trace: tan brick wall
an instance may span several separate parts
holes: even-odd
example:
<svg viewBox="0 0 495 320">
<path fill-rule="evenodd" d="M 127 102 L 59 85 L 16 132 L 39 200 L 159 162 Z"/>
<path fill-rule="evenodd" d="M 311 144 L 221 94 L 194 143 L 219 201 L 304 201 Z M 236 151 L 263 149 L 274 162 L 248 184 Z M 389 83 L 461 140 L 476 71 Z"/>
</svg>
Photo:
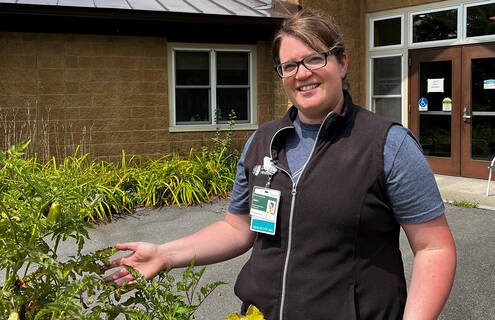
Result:
<svg viewBox="0 0 495 320">
<path fill-rule="evenodd" d="M 412 6 L 425 4 L 437 2 L 441 2 L 441 0 L 366 0 L 366 13 L 369 13 L 378 11 L 387 10 L 406 7 L 408 6 Z"/>
<path fill-rule="evenodd" d="M 258 119 L 260 124 L 261 124 L 270 120 L 279 118 L 284 115 L 287 110 L 288 103 L 288 99 L 283 88 L 282 81 L 275 72 L 273 68 L 274 64 L 273 63 L 271 49 L 271 42 L 260 42 L 257 44 L 258 50 L 258 98 L 259 102 L 258 109 Z"/>
<path fill-rule="evenodd" d="M 210 144 L 216 132 L 168 133 L 168 72 L 166 39 L 158 37 L 145 37 L 24 33 L 2 32 L 0 36 L 0 127 L 0 150 L 29 136 L 33 141 L 31 147 L 43 156 L 55 155 L 60 158 L 73 152 L 75 145 L 81 145 L 81 151 L 107 160 L 119 160 L 123 148 L 129 156 L 135 154 L 158 156 L 174 151 L 188 152 L 190 147 L 198 148 L 205 144 Z M 270 43 L 259 43 L 258 62 L 258 116 L 260 124 L 269 120 L 287 103 L 283 92 L 273 92 L 273 86 L 279 86 L 273 74 L 270 53 Z M 253 131 L 234 131 L 233 141 L 234 147 L 241 147 Z"/>
<path fill-rule="evenodd" d="M 366 85 L 364 81 L 366 70 L 366 62 L 365 58 L 366 54 L 365 33 L 366 29 L 364 7 L 362 4 L 363 0 L 340 0 L 336 1 L 306 0 L 302 1 L 303 8 L 312 8 L 322 10 L 334 17 L 343 34 L 344 41 L 349 59 L 348 77 L 349 89 L 355 103 L 364 106 L 366 99 Z"/>
</svg>

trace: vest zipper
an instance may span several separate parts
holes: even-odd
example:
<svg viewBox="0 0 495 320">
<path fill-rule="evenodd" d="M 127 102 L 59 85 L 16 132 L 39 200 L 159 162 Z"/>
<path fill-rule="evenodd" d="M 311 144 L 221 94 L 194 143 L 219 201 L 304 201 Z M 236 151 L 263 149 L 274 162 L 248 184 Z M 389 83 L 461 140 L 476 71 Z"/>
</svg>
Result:
<svg viewBox="0 0 495 320">
<path fill-rule="evenodd" d="M 291 193 L 292 197 L 291 202 L 291 206 L 289 216 L 288 236 L 287 249 L 284 265 L 282 283 L 282 289 L 280 303 L 279 316 L 279 320 L 283 320 L 284 308 L 286 293 L 286 287 L 288 267 L 289 259 L 291 251 L 292 243 L 292 236 L 293 216 L 294 210 L 297 191 L 297 184 L 301 179 L 305 169 L 313 154 L 318 141 L 321 129 L 323 125 L 329 116 L 334 113 L 333 111 L 328 113 L 321 125 L 318 131 L 313 147 L 309 156 L 302 168 L 297 182 L 295 182 L 290 174 L 285 170 L 277 166 L 278 169 L 283 171 L 288 174 L 292 182 L 292 188 Z M 272 144 L 275 137 L 279 132 L 283 130 L 292 127 L 286 127 L 277 131 L 272 138 L 270 145 L 270 156 L 271 158 Z"/>
</svg>

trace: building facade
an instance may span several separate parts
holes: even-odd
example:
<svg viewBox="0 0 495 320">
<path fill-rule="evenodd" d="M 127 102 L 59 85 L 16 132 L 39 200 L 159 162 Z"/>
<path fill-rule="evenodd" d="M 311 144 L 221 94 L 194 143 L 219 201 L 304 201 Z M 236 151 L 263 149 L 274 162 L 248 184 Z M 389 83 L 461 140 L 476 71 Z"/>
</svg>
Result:
<svg viewBox="0 0 495 320">
<path fill-rule="evenodd" d="M 290 3 L 253 0 L 246 5 L 234 0 L 204 1 L 151 0 L 147 1 L 62 1 L 0 0 L 0 150 L 28 138 L 32 140 L 30 150 L 44 160 L 54 156 L 60 159 L 73 153 L 75 149 L 104 160 L 120 161 L 123 149 L 127 155 L 146 155 L 158 157 L 176 151 L 187 154 L 190 149 L 210 145 L 217 132 L 228 128 L 229 114 L 234 110 L 236 123 L 232 137 L 234 147 L 240 148 L 258 125 L 283 114 L 287 107 L 287 99 L 273 69 L 271 54 L 271 38 L 283 16 L 298 10 L 298 6 Z"/>
<path fill-rule="evenodd" d="M 495 155 L 495 0 L 335 0 L 259 0 L 185 1 L 181 0 L 113 1 L 96 1 L 74 0 L 66 3 L 79 3 L 82 7 L 63 7 L 63 1 L 0 0 L 0 146 L 4 147 L 27 136 L 36 137 L 33 148 L 39 153 L 66 155 L 78 144 L 84 152 L 110 160 L 119 160 L 122 148 L 126 153 L 158 156 L 177 150 L 184 152 L 211 142 L 217 130 L 226 128 L 230 111 L 234 110 L 237 116 L 233 142 L 239 148 L 259 124 L 281 116 L 288 104 L 281 82 L 273 71 L 270 43 L 273 33 L 284 16 L 300 8 L 318 8 L 334 16 L 343 33 L 349 60 L 349 89 L 356 103 L 384 117 L 400 123 L 414 132 L 435 173 L 487 179 L 487 165 Z M 144 8 L 128 8 L 138 3 Z"/>
<path fill-rule="evenodd" d="M 396 0 L 380 1 L 374 0 L 328 1 L 302 0 L 302 6 L 322 9 L 333 15 L 342 29 L 350 60 L 349 79 L 351 92 L 359 104 L 387 118 L 400 123 L 412 130 L 422 147 L 425 155 L 435 173 L 487 179 L 489 162 L 495 155 L 495 1 L 468 1 L 452 0 L 444 1 Z"/>
</svg>

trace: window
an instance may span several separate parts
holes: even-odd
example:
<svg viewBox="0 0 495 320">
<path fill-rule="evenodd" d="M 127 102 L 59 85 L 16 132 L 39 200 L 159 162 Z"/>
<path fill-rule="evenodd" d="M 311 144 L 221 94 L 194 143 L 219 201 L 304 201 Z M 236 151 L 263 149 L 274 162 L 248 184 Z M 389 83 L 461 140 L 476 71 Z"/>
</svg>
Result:
<svg viewBox="0 0 495 320">
<path fill-rule="evenodd" d="M 452 9 L 430 12 L 424 12 L 412 14 L 412 43 L 416 43 L 447 40 L 454 40 L 458 39 L 459 31 L 458 16 L 459 8 L 452 8 Z"/>
<path fill-rule="evenodd" d="M 376 48 L 380 48 L 385 47 L 390 48 L 393 46 L 402 46 L 403 42 L 402 16 L 397 16 L 395 17 L 389 17 L 385 18 L 373 19 L 371 23 L 372 29 L 371 40 L 372 38 L 372 47 Z"/>
<path fill-rule="evenodd" d="M 466 37 L 477 37 L 484 36 L 495 35 L 495 3 L 488 3 L 490 4 L 476 5 L 466 6 Z"/>
<path fill-rule="evenodd" d="M 401 123 L 401 116 L 402 94 L 401 86 L 402 80 L 402 56 L 391 56 L 387 57 L 376 57 L 372 58 L 372 106 L 375 113 L 389 120 Z"/>
<path fill-rule="evenodd" d="M 211 126 L 228 123 L 231 112 L 236 114 L 236 124 L 251 124 L 253 120 L 253 87 L 252 80 L 253 76 L 252 55 L 253 50 L 236 50 L 220 48 L 172 48 L 172 64 L 173 68 L 171 100 L 173 117 L 171 122 L 172 126 Z"/>
</svg>

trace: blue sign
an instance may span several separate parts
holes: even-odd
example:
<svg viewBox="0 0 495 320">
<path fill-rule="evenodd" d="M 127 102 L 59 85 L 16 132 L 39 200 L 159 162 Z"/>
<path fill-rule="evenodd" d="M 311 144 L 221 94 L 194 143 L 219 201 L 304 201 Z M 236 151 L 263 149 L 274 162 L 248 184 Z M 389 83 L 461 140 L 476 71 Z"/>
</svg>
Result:
<svg viewBox="0 0 495 320">
<path fill-rule="evenodd" d="M 420 98 L 418 102 L 419 110 L 420 111 L 428 111 L 428 100 L 426 98 L 422 97 L 423 98 Z"/>
</svg>

